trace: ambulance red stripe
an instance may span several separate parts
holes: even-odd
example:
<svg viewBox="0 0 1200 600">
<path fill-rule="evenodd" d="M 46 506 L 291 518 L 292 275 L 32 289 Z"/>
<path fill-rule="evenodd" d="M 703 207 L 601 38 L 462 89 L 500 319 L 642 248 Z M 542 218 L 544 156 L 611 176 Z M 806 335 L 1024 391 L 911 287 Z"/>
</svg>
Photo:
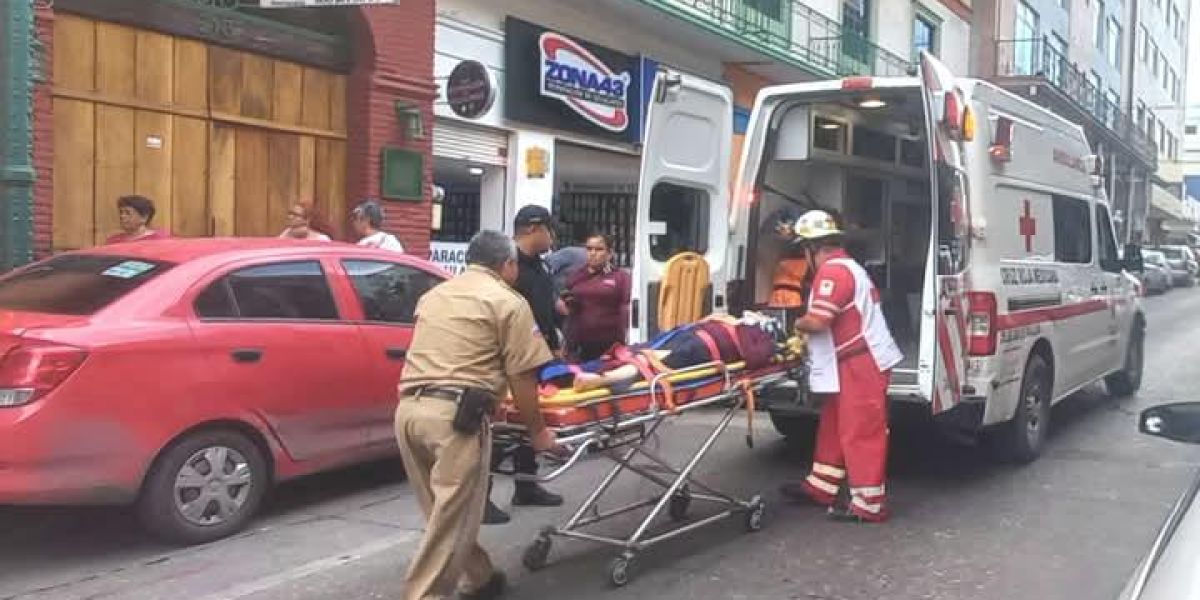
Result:
<svg viewBox="0 0 1200 600">
<path fill-rule="evenodd" d="M 1063 320 L 1109 309 L 1109 303 L 1105 300 L 1091 300 L 1085 302 L 1074 304 L 1020 311 L 997 316 L 997 330 L 1009 330 L 1025 326 Z"/>
</svg>

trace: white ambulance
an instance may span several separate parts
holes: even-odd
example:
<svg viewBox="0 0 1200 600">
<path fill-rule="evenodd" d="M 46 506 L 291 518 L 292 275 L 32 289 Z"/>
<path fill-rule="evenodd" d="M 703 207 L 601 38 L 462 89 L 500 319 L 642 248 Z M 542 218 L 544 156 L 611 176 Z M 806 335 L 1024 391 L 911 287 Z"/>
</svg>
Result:
<svg viewBox="0 0 1200 600">
<path fill-rule="evenodd" d="M 733 105 L 730 89 L 669 70 L 658 73 L 643 152 L 634 271 L 634 329 L 642 340 L 656 333 L 655 301 L 667 259 L 682 249 L 703 254 L 711 271 L 710 309 L 735 313 L 767 302 L 774 268 L 788 245 L 771 234 L 778 210 L 833 209 L 847 225 L 850 248 L 880 287 L 884 314 L 906 358 L 892 373 L 891 399 L 925 406 L 938 424 L 955 433 L 988 434 L 1016 461 L 1033 461 L 1044 447 L 1051 404 L 1101 379 L 1113 395 L 1130 395 L 1140 387 L 1145 321 L 1132 272 L 1142 269 L 1138 248 L 1119 249 L 1096 160 L 1081 127 L 984 81 L 954 77 L 941 62 L 925 54 L 917 78 L 852 78 L 769 87 L 758 95 L 745 136 L 738 181 L 730 186 Z M 814 411 L 801 392 L 798 402 L 772 402 L 772 418 L 785 436 L 810 431 Z"/>
</svg>

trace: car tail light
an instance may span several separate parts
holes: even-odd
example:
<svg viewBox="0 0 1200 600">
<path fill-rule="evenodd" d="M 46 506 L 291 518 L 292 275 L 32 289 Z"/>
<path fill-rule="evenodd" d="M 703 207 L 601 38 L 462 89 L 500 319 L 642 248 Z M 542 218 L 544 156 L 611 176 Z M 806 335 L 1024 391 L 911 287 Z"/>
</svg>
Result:
<svg viewBox="0 0 1200 600">
<path fill-rule="evenodd" d="M 943 122 L 951 135 L 952 139 L 957 139 L 961 132 L 962 120 L 961 110 L 958 97 L 954 90 L 947 90 L 944 95 L 944 99 Z"/>
<path fill-rule="evenodd" d="M 995 294 L 988 292 L 969 292 L 968 297 L 969 312 L 967 320 L 968 336 L 968 351 L 971 356 L 990 356 L 995 354 L 997 347 L 997 322 L 998 308 Z"/>
<path fill-rule="evenodd" d="M 87 356 L 84 350 L 71 346 L 38 342 L 25 342 L 11 350 L 0 359 L 0 408 L 24 405 L 39 399 L 55 389 L 73 373 L 77 370 Z"/>
</svg>

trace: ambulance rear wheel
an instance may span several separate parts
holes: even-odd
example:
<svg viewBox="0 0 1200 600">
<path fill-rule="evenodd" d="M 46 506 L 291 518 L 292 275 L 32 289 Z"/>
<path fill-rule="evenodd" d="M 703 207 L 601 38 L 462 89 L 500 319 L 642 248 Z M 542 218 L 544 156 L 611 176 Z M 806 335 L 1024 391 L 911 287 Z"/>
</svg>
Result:
<svg viewBox="0 0 1200 600">
<path fill-rule="evenodd" d="M 1140 321 L 1135 321 L 1126 355 L 1125 363 L 1122 370 L 1108 376 L 1105 380 L 1107 390 L 1113 397 L 1122 398 L 1131 396 L 1139 390 L 1142 380 L 1144 361 L 1144 329 Z"/>
<path fill-rule="evenodd" d="M 1022 380 L 1015 414 L 1005 433 L 1008 459 L 1023 465 L 1034 461 L 1042 453 L 1048 434 L 1050 422 L 1053 378 L 1051 369 L 1046 359 L 1041 354 L 1033 354 L 1027 363 Z"/>
<path fill-rule="evenodd" d="M 778 433 L 785 437 L 789 443 L 801 444 L 811 444 L 815 438 L 819 418 L 815 415 L 786 413 L 773 410 L 769 412 L 771 420 Z"/>
</svg>

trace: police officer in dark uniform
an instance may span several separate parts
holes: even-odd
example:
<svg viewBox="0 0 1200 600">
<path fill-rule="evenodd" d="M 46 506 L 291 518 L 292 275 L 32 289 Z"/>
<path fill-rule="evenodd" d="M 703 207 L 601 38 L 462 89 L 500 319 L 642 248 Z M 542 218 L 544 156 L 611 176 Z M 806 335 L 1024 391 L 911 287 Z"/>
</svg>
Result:
<svg viewBox="0 0 1200 600">
<path fill-rule="evenodd" d="M 561 341 L 557 328 L 560 314 L 556 307 L 559 301 L 553 277 L 541 257 L 553 247 L 553 219 L 548 209 L 536 205 L 527 205 L 520 209 L 514 219 L 514 238 L 518 251 L 519 272 L 514 287 L 519 294 L 525 298 L 531 309 L 537 326 L 551 351 L 561 358 Z M 523 481 L 517 479 L 512 500 L 513 506 L 560 506 L 563 502 L 562 496 L 550 492 L 534 481 Z M 514 471 L 518 474 L 535 475 L 538 469 L 536 454 L 531 446 L 523 445 L 511 450 Z M 506 523 L 510 517 L 489 499 L 482 522 L 488 524 Z M 497 463 L 506 458 L 502 452 L 495 452 L 493 462 Z"/>
</svg>

